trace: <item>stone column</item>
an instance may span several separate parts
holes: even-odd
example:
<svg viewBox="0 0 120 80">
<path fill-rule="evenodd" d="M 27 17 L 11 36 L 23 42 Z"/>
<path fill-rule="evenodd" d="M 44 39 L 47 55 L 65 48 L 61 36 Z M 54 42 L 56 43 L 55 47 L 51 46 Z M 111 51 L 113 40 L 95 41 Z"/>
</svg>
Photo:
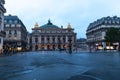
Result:
<svg viewBox="0 0 120 80">
<path fill-rule="evenodd" d="M 63 44 L 61 44 L 61 49 L 63 49 Z"/>
<path fill-rule="evenodd" d="M 55 36 L 55 43 L 58 43 L 58 38 L 59 37 Z"/>
<path fill-rule="evenodd" d="M 41 50 L 41 44 L 39 44 L 39 50 Z"/>
<path fill-rule="evenodd" d="M 56 44 L 55 47 L 56 50 L 58 50 L 58 44 Z"/>
<path fill-rule="evenodd" d="M 47 42 L 47 38 L 48 37 L 44 36 L 45 42 L 44 41 L 45 45 Z"/>
<path fill-rule="evenodd" d="M 53 45 L 50 45 L 50 49 L 53 49 Z"/>
<path fill-rule="evenodd" d="M 60 39 L 62 45 L 63 43 L 63 37 L 61 35 Z"/>
<path fill-rule="evenodd" d="M 38 44 L 39 42 L 39 50 L 41 50 L 41 36 L 39 36 L 38 39 L 39 39 Z"/>
<path fill-rule="evenodd" d="M 35 37 L 32 37 L 32 43 L 35 43 Z"/>
<path fill-rule="evenodd" d="M 75 46 L 74 40 L 74 36 L 72 36 L 72 43 L 71 41 L 72 47 L 72 51 L 75 50 L 74 44 Z"/>
<path fill-rule="evenodd" d="M 39 42 L 41 45 L 41 36 L 39 36 Z"/>
<path fill-rule="evenodd" d="M 44 45 L 44 49 L 47 50 L 47 45 Z"/>
<path fill-rule="evenodd" d="M 69 44 L 68 40 L 68 36 L 66 36 L 66 51 L 68 51 L 68 44 Z"/>
<path fill-rule="evenodd" d="M 54 42 L 52 40 L 52 36 L 50 36 L 50 43 Z"/>
<path fill-rule="evenodd" d="M 66 43 L 68 43 L 68 36 L 66 36 Z"/>
</svg>

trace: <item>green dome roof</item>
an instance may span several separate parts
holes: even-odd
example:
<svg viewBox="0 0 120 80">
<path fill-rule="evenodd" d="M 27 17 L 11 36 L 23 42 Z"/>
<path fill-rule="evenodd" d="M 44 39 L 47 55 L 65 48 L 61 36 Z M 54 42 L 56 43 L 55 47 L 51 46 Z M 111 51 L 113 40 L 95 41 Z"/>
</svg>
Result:
<svg viewBox="0 0 120 80">
<path fill-rule="evenodd" d="M 48 20 L 48 23 L 40 27 L 41 28 L 60 28 L 57 26 L 52 24 L 50 20 Z"/>
</svg>

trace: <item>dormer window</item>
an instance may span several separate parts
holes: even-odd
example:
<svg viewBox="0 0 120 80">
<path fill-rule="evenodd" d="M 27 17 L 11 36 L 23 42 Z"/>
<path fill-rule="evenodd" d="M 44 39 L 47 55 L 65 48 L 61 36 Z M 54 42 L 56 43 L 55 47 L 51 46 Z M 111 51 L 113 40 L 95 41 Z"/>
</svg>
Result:
<svg viewBox="0 0 120 80">
<path fill-rule="evenodd" d="M 19 21 L 15 20 L 14 23 L 17 24 L 18 22 Z"/>
<path fill-rule="evenodd" d="M 12 22 L 12 20 L 9 20 L 10 25 Z"/>
</svg>

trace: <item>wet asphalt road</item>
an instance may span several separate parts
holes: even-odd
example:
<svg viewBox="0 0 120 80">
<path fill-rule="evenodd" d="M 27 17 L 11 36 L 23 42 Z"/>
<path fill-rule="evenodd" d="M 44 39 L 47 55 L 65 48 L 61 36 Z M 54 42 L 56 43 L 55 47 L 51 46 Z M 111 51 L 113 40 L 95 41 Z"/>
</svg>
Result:
<svg viewBox="0 0 120 80">
<path fill-rule="evenodd" d="M 105 53 L 99 52 L 101 53 L 92 53 L 82 52 L 70 54 L 63 52 L 45 51 L 40 51 L 36 52 L 23 52 L 10 56 L 8 56 L 0 57 L 0 80 L 120 80 L 120 53 L 115 53 L 109 52 Z"/>
</svg>

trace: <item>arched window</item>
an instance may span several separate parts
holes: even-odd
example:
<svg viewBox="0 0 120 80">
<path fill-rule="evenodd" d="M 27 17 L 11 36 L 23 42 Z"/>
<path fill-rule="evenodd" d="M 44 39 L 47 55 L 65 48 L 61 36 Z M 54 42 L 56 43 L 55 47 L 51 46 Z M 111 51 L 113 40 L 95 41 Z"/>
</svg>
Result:
<svg viewBox="0 0 120 80">
<path fill-rule="evenodd" d="M 35 44 L 35 50 L 38 50 L 39 49 L 37 44 L 36 46 Z"/>
</svg>

